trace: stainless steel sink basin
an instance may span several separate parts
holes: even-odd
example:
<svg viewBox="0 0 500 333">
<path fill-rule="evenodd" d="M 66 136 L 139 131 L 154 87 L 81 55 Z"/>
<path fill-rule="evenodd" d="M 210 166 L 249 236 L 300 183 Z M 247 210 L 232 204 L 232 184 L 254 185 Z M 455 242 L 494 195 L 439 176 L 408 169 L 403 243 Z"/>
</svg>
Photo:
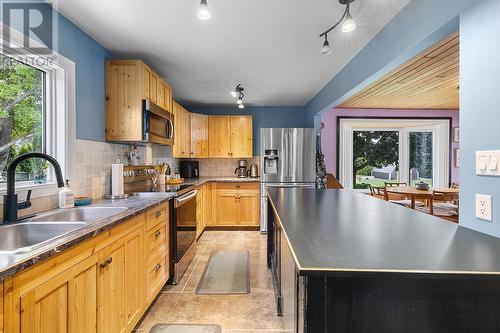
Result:
<svg viewBox="0 0 500 333">
<path fill-rule="evenodd" d="M 59 209 L 36 217 L 30 220 L 32 222 L 86 222 L 100 220 L 122 212 L 126 210 L 126 207 L 78 207 L 80 208 L 63 209 Z"/>
<path fill-rule="evenodd" d="M 15 224 L 2 226 L 0 229 L 0 254 L 16 254 L 29 252 L 47 243 L 56 238 L 83 227 L 86 226 L 86 223 L 43 223 L 39 222 L 35 223 L 29 222 Z"/>
</svg>

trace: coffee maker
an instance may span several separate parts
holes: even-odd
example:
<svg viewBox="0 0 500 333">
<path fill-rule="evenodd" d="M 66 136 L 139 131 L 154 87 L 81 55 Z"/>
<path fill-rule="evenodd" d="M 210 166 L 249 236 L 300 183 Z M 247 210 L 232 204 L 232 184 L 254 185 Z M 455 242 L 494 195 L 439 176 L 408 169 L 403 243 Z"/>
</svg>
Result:
<svg viewBox="0 0 500 333">
<path fill-rule="evenodd" d="M 235 170 L 235 174 L 236 174 L 238 178 L 247 178 L 247 162 L 244 160 L 239 160 L 238 162 L 238 166 Z"/>
</svg>

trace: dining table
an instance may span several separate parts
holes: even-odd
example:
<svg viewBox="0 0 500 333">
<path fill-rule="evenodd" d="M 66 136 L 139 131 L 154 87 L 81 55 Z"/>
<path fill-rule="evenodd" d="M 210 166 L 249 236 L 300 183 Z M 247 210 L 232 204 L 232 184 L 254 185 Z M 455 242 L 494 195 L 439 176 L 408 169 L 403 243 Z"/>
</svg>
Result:
<svg viewBox="0 0 500 333">
<path fill-rule="evenodd" d="M 433 197 L 434 191 L 445 193 L 456 194 L 460 193 L 458 188 L 430 188 L 426 190 L 416 188 L 412 186 L 395 186 L 391 187 L 387 186 L 385 190 L 387 194 L 393 194 L 400 195 L 407 198 L 411 199 L 411 208 L 414 209 L 416 208 L 416 202 L 419 198 L 427 201 L 429 206 L 432 207 L 433 203 Z"/>
</svg>

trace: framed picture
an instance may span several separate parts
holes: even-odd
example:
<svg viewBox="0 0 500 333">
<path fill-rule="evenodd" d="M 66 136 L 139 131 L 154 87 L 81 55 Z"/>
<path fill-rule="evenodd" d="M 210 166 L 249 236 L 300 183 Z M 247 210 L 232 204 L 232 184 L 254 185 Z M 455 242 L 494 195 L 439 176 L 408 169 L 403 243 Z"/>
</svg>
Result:
<svg viewBox="0 0 500 333">
<path fill-rule="evenodd" d="M 458 127 L 453 129 L 453 141 L 455 142 L 459 142 L 460 140 L 460 130 Z"/>
<path fill-rule="evenodd" d="M 454 150 L 454 164 L 456 168 L 460 167 L 460 149 L 456 148 Z"/>
</svg>

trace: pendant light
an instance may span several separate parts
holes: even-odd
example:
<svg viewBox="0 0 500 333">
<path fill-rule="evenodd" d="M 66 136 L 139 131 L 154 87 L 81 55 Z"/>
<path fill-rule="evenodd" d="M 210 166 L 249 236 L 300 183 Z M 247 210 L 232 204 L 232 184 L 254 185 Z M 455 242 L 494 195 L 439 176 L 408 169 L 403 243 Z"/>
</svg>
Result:
<svg viewBox="0 0 500 333">
<path fill-rule="evenodd" d="M 203 20 L 207 20 L 211 19 L 212 15 L 208 7 L 207 0 L 201 0 L 200 6 L 199 7 L 197 11 L 197 17 Z"/>
<path fill-rule="evenodd" d="M 341 27 L 342 32 L 347 33 L 354 31 L 356 29 L 357 25 L 355 21 L 352 17 L 350 13 L 350 4 L 356 0 L 339 0 L 340 4 L 347 6 L 341 18 L 334 25 L 324 32 L 320 34 L 320 37 L 325 37 L 325 42 L 324 40 L 323 46 L 320 52 L 325 55 L 331 54 L 331 48 L 327 39 L 327 34 L 342 24 Z"/>
</svg>

